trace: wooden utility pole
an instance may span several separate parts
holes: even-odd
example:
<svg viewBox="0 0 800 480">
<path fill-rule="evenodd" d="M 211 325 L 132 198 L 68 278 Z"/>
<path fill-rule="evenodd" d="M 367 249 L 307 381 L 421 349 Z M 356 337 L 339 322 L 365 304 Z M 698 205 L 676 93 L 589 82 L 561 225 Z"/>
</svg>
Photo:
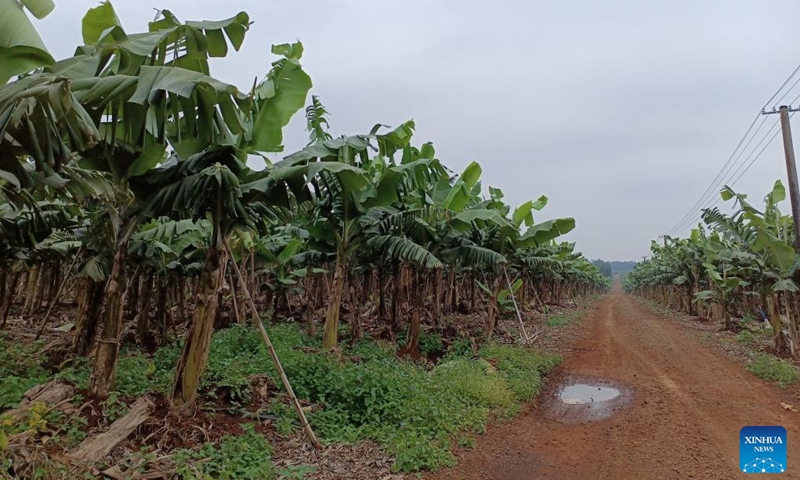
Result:
<svg viewBox="0 0 800 480">
<path fill-rule="evenodd" d="M 777 113 L 775 110 L 768 112 L 762 110 L 762 114 L 771 114 L 778 113 L 780 117 L 784 147 L 785 159 L 788 179 L 790 198 L 794 228 L 794 245 L 796 250 L 800 251 L 800 187 L 798 184 L 798 178 L 794 152 L 789 113 L 800 111 L 800 109 L 793 109 L 784 105 L 779 107 Z"/>
</svg>

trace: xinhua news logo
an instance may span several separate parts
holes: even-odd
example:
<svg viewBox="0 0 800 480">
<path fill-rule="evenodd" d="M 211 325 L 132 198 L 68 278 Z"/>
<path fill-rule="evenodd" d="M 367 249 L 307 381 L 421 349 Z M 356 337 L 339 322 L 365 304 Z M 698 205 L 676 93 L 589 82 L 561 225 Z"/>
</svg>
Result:
<svg viewBox="0 0 800 480">
<path fill-rule="evenodd" d="M 740 430 L 740 468 L 742 472 L 750 474 L 779 474 L 785 472 L 787 467 L 787 435 L 785 427 L 775 426 L 746 426 Z"/>
</svg>

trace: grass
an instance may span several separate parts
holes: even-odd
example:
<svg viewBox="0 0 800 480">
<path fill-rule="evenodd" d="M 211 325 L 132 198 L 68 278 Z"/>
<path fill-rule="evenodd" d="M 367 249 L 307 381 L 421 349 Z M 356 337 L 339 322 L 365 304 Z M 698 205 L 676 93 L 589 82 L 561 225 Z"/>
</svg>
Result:
<svg viewBox="0 0 800 480">
<path fill-rule="evenodd" d="M 245 434 L 238 436 L 226 436 L 217 444 L 206 443 L 198 450 L 177 450 L 172 457 L 176 465 L 175 479 L 183 480 L 207 479 L 230 480 L 269 480 L 277 478 L 277 473 L 271 460 L 272 448 L 266 438 L 255 432 L 252 425 L 244 425 Z"/>
<path fill-rule="evenodd" d="M 790 363 L 768 354 L 759 353 L 754 356 L 753 361 L 747 364 L 747 369 L 760 378 L 778 384 L 781 388 L 785 388 L 796 383 L 800 380 L 800 372 Z"/>
<path fill-rule="evenodd" d="M 425 334 L 420 345 L 427 355 L 443 355 L 438 366 L 429 371 L 423 365 L 396 358 L 396 347 L 365 339 L 335 355 L 321 349 L 321 337 L 309 337 L 294 323 L 270 327 L 270 336 L 297 396 L 322 406 L 309 415 L 309 421 L 324 443 L 353 443 L 365 440 L 375 440 L 396 458 L 394 470 L 406 472 L 434 469 L 455 463 L 450 449 L 454 441 L 469 433 L 484 431 L 488 420 L 493 417 L 510 418 L 519 412 L 523 403 L 531 401 L 542 387 L 542 375 L 557 365 L 561 359 L 517 347 L 486 345 L 475 356 L 468 340 L 455 340 L 446 352 L 439 336 Z M 252 392 L 251 381 L 255 375 L 269 375 L 272 385 L 282 385 L 259 334 L 252 328 L 235 326 L 214 334 L 208 364 L 200 385 L 201 395 L 206 399 L 222 399 L 238 409 L 250 402 Z M 180 468 L 178 478 L 301 478 L 302 472 L 277 472 L 272 468 L 265 437 L 249 431 L 244 436 L 227 438 L 216 445 L 206 445 L 197 450 L 175 452 Z M 119 362 L 116 391 L 103 405 L 106 416 L 111 420 L 124 414 L 126 407 L 122 400 L 137 397 L 147 392 L 168 392 L 181 345 L 174 342 L 149 356 L 134 348 L 124 349 Z M 0 361 L 0 409 L 15 405 L 26 389 L 55 377 L 74 383 L 79 390 L 88 386 L 89 366 L 87 361 L 77 361 L 54 374 L 41 367 L 38 346 L 2 345 L 8 353 Z M 274 426 L 283 436 L 299 429 L 295 411 L 276 398 L 262 410 L 278 416 Z M 262 453 L 251 455 L 250 447 Z"/>
<path fill-rule="evenodd" d="M 747 329 L 748 330 L 743 330 L 734 337 L 737 342 L 743 345 L 750 346 L 755 345 L 758 341 L 757 337 L 751 330 Z"/>
<path fill-rule="evenodd" d="M 548 319 L 545 324 L 548 327 L 554 328 L 559 327 L 566 325 L 571 322 L 568 317 L 562 316 L 555 316 Z"/>
<path fill-rule="evenodd" d="M 0 357 L 0 410 L 16 407 L 18 403 L 23 397 L 24 392 L 34 386 L 44 382 L 48 377 L 48 373 L 41 365 L 38 353 L 41 347 L 41 343 L 24 344 L 17 342 L 9 342 L 0 336 L 0 348 L 4 353 Z"/>
</svg>

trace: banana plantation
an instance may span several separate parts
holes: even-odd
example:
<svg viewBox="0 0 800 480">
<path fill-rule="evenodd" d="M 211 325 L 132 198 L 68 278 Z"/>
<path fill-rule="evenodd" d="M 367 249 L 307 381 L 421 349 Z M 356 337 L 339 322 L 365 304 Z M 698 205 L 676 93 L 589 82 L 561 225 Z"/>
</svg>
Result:
<svg viewBox="0 0 800 480">
<path fill-rule="evenodd" d="M 663 244 L 651 243 L 652 258 L 638 264 L 626 280 L 628 290 L 688 314 L 720 320 L 726 330 L 739 331 L 742 327 L 739 319 L 748 318 L 770 323 L 774 352 L 798 357 L 800 345 L 798 326 L 800 307 L 798 292 L 798 263 L 791 215 L 781 213 L 777 205 L 786 198 L 786 189 L 778 180 L 761 205 L 752 205 L 745 195 L 726 187 L 721 191 L 721 199 L 734 205 L 731 213 L 725 213 L 717 208 L 703 210 L 703 224 L 692 230 L 688 238 L 679 239 L 664 237 Z"/>
<path fill-rule="evenodd" d="M 53 59 L 36 31 L 32 17 L 45 17 L 53 7 L 48 1 L 0 0 L 0 301 L 0 331 L 21 330 L 33 345 L 57 332 L 50 372 L 84 368 L 86 381 L 71 381 L 89 405 L 105 405 L 131 389 L 124 367 L 131 355 L 142 355 L 149 379 L 164 373 L 164 407 L 180 417 L 195 417 L 207 403 L 217 336 L 254 332 L 258 339 L 250 352 L 266 352 L 270 363 L 249 366 L 269 375 L 313 444 L 319 445 L 310 426 L 322 428 L 321 441 L 337 440 L 322 418 L 357 400 L 332 397 L 336 384 L 311 386 L 298 366 L 307 362 L 345 362 L 353 346 L 380 343 L 411 364 L 426 355 L 431 337 L 458 343 L 459 319 L 475 317 L 465 338 L 474 352 L 494 346 L 501 318 L 517 326 L 515 343 L 528 343 L 527 315 L 606 289 L 609 281 L 562 236 L 576 227 L 572 218 L 542 219 L 547 196 L 510 206 L 499 188 L 481 186 L 482 166 L 474 162 L 455 172 L 439 159 L 432 143 L 416 142 L 414 121 L 352 135 L 332 135 L 329 116 L 302 64 L 302 43 L 273 45 L 262 76 L 251 85 L 233 86 L 212 75 L 241 47 L 252 25 L 246 12 L 221 21 L 182 21 L 166 9 L 140 31 L 124 30 L 110 2 L 87 11 L 82 24 L 83 43 L 71 58 Z M 773 313 L 776 347 L 796 349 L 798 308 L 789 222 L 774 206 L 784 192 L 777 185 L 762 214 L 732 192 L 742 211 L 733 216 L 707 212 L 709 231 L 697 230 L 689 240 L 670 240 L 630 277 L 636 290 L 692 312 L 711 301 L 731 326 L 734 315 L 761 307 Z M 292 153 L 284 152 L 283 129 L 295 115 L 305 116 L 309 142 Z M 4 456 L 3 470 L 27 479 L 19 457 Z M 0 433 L 0 449 L 10 448 L 19 434 L 9 422 Z M 287 347 L 274 337 L 290 329 L 308 344 Z M 2 408 L 18 407 L 21 395 L 7 397 L 12 385 L 3 378 Z M 308 402 L 327 406 L 307 421 Z M 158 363 L 162 351 L 174 351 L 170 362 Z M 394 440 L 369 434 L 390 449 Z M 436 462 L 402 468 L 430 468 Z M 253 168 L 255 158 L 266 166 Z"/>
</svg>

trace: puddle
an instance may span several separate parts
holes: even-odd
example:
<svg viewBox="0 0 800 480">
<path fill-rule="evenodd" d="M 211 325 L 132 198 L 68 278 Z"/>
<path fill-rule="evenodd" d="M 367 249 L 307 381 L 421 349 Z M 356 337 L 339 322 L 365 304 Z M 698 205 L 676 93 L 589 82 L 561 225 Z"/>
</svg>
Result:
<svg viewBox="0 0 800 480">
<path fill-rule="evenodd" d="M 614 399 L 620 395 L 620 391 L 618 389 L 585 384 L 574 384 L 563 389 L 559 396 L 563 403 L 573 405 L 579 405 L 594 402 L 603 402 Z"/>
<path fill-rule="evenodd" d="M 629 406 L 634 397 L 631 389 L 620 382 L 593 377 L 567 375 L 557 384 L 550 387 L 545 406 L 545 417 L 563 423 L 582 423 L 602 420 L 611 417 Z"/>
</svg>

